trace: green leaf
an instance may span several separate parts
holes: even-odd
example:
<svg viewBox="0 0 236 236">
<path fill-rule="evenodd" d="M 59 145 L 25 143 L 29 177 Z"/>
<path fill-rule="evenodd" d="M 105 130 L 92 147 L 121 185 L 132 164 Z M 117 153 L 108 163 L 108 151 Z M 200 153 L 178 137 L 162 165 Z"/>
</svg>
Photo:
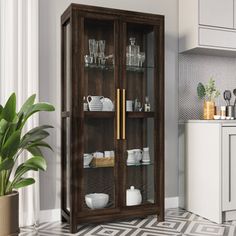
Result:
<svg viewBox="0 0 236 236">
<path fill-rule="evenodd" d="M 7 139 L 7 141 L 3 145 L 2 149 L 1 153 L 2 151 L 2 156 L 3 158 L 10 157 L 14 156 L 16 153 L 19 147 L 20 141 L 21 132 L 20 130 L 15 132 Z"/>
<path fill-rule="evenodd" d="M 48 103 L 39 103 L 32 105 L 31 108 L 30 108 L 25 116 L 25 120 L 26 120 L 35 113 L 37 112 L 44 111 L 53 111 L 55 110 L 54 106 Z"/>
<path fill-rule="evenodd" d="M 8 170 L 12 169 L 14 165 L 14 161 L 13 158 L 7 158 L 9 159 L 5 159 L 0 165 L 0 171 L 7 170 Z"/>
<path fill-rule="evenodd" d="M 40 141 L 44 139 L 49 136 L 49 133 L 47 131 L 43 130 L 38 130 L 37 132 L 30 134 L 29 133 L 25 134 L 21 141 L 21 142 L 20 146 L 24 148 L 25 147 L 30 143 Z"/>
<path fill-rule="evenodd" d="M 1 118 L 1 114 L 3 110 L 3 106 L 1 104 L 0 107 L 0 116 Z"/>
<path fill-rule="evenodd" d="M 199 83 L 197 87 L 197 93 L 199 98 L 201 99 L 205 97 L 206 93 L 204 85 L 201 83 Z"/>
<path fill-rule="evenodd" d="M 25 167 L 39 169 L 45 171 L 47 167 L 47 165 L 45 159 L 41 156 L 36 156 L 34 157 L 33 157 L 27 160 L 24 164 Z"/>
<path fill-rule="evenodd" d="M 32 178 L 22 178 L 17 182 L 13 185 L 14 190 L 15 189 L 17 189 L 31 185 L 35 183 L 35 180 Z"/>
<path fill-rule="evenodd" d="M 7 129 L 9 124 L 5 119 L 1 119 L 0 124 L 0 134 L 4 134 L 6 130 Z"/>
<path fill-rule="evenodd" d="M 40 148 L 36 147 L 27 147 L 26 150 L 32 154 L 34 156 L 42 156 L 42 152 L 41 152 Z"/>
<path fill-rule="evenodd" d="M 22 106 L 19 112 L 19 114 L 26 114 L 32 106 L 34 104 L 36 96 L 36 94 L 32 94 L 34 95 L 30 96 Z"/>
<path fill-rule="evenodd" d="M 1 114 L 2 118 L 6 120 L 7 121 L 12 122 L 14 120 L 16 113 L 16 96 L 14 92 L 9 98 L 7 102 L 6 103 L 5 107 L 3 109 Z"/>
<path fill-rule="evenodd" d="M 16 170 L 15 173 L 14 177 L 15 177 L 19 174 L 20 174 L 19 177 L 20 177 L 27 172 L 31 170 L 34 171 L 38 171 L 38 168 L 28 167 L 25 166 L 24 163 L 23 163 L 19 165 Z"/>
<path fill-rule="evenodd" d="M 28 146 L 27 145 L 27 149 L 29 147 L 45 147 L 51 150 L 52 151 L 53 151 L 52 147 L 50 145 L 43 141 L 41 141 L 32 143 Z"/>
</svg>

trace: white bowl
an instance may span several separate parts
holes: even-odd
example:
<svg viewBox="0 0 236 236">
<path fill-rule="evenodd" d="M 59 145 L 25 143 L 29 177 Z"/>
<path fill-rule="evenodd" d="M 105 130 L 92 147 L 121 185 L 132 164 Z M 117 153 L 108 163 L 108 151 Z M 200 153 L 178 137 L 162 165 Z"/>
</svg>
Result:
<svg viewBox="0 0 236 236">
<path fill-rule="evenodd" d="M 84 154 L 84 159 L 83 157 L 84 161 L 84 166 L 89 166 L 89 165 L 93 158 L 92 154 Z"/>
<path fill-rule="evenodd" d="M 87 206 L 91 209 L 101 209 L 107 206 L 109 199 L 109 195 L 104 193 L 92 193 L 94 194 L 89 194 L 85 195 L 85 201 Z"/>
</svg>

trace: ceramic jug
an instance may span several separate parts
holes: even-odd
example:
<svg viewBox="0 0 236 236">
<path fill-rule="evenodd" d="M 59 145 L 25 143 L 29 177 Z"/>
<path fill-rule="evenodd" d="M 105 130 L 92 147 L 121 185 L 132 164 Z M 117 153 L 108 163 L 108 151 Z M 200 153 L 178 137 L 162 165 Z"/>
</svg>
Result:
<svg viewBox="0 0 236 236">
<path fill-rule="evenodd" d="M 144 162 L 149 163 L 150 161 L 150 156 L 149 151 L 149 147 L 145 147 L 147 148 L 143 148 L 143 151 L 142 162 L 146 163 Z"/>
<path fill-rule="evenodd" d="M 139 189 L 135 189 L 134 185 L 133 187 L 132 185 L 129 190 L 128 188 L 126 191 L 126 205 L 129 206 L 140 205 L 142 201 L 142 197 L 141 193 Z"/>
<path fill-rule="evenodd" d="M 87 98 L 87 101 L 89 106 L 89 110 L 92 111 L 102 111 L 103 105 L 103 104 L 101 100 L 105 97 L 101 96 L 90 96 L 90 94 Z"/>
<path fill-rule="evenodd" d="M 127 160 L 127 164 L 135 164 L 136 163 L 135 154 L 133 150 L 127 150 L 128 156 Z"/>
</svg>

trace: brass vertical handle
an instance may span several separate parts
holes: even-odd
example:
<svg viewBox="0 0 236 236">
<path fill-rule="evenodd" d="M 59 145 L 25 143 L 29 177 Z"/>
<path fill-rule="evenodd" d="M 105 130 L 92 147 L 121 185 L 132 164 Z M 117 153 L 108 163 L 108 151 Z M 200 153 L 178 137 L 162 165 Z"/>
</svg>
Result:
<svg viewBox="0 0 236 236">
<path fill-rule="evenodd" d="M 126 91 L 127 90 L 123 89 L 122 98 L 122 139 L 126 139 Z"/>
<path fill-rule="evenodd" d="M 116 113 L 117 111 L 117 140 L 121 139 L 120 138 L 120 89 L 117 89 L 117 98 L 116 102 L 117 106 Z"/>
</svg>

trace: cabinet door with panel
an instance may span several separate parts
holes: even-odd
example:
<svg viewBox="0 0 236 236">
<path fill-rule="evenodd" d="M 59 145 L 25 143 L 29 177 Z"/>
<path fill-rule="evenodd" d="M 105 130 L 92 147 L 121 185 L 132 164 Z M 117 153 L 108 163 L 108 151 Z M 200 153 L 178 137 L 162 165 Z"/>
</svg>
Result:
<svg viewBox="0 0 236 236">
<path fill-rule="evenodd" d="M 199 24 L 203 25 L 228 28 L 233 28 L 234 26 L 234 0 L 199 0 Z"/>
<path fill-rule="evenodd" d="M 236 127 L 223 127 L 222 130 L 222 209 L 223 211 L 236 210 L 236 172 L 235 168 L 236 164 Z"/>
</svg>

